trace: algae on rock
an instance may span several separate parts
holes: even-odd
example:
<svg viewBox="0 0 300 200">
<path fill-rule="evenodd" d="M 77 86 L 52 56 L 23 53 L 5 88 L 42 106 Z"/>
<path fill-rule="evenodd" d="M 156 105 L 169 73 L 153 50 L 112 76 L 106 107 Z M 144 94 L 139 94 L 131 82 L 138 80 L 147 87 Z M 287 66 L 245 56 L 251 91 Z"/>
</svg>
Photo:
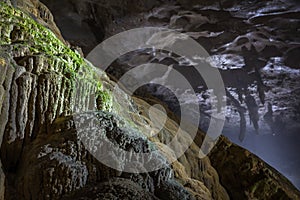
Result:
<svg viewBox="0 0 300 200">
<path fill-rule="evenodd" d="M 125 173 L 108 168 L 92 157 L 76 136 L 72 120 L 74 113 L 100 109 L 102 112 L 111 111 L 124 120 L 123 125 L 113 124 L 113 130 L 119 130 L 117 135 L 111 135 L 111 141 L 121 136 L 127 146 L 132 145 L 133 149 L 143 149 L 147 147 L 151 150 L 156 147 L 139 130 L 150 131 L 149 120 L 139 115 L 138 106 L 121 90 L 117 90 L 115 96 L 111 96 L 114 85 L 103 72 L 97 70 L 88 62 L 83 59 L 78 52 L 73 51 L 61 41 L 49 30 L 38 23 L 25 13 L 6 4 L 1 2 L 0 12 L 1 30 L 0 51 L 5 53 L 5 63 L 3 75 L 1 79 L 1 110 L 0 115 L 1 121 L 0 128 L 3 139 L 1 147 L 1 159 L 6 177 L 5 197 L 9 199 L 19 198 L 30 199 L 58 199 L 86 187 L 95 182 L 101 182 L 116 177 L 125 177 L 128 182 L 136 180 L 143 190 L 155 193 L 155 188 L 160 181 L 164 181 L 164 190 L 169 192 L 175 199 L 177 195 L 183 196 L 187 199 L 192 199 L 197 193 L 200 200 L 202 196 L 210 196 L 210 192 L 206 189 L 200 194 L 188 186 L 185 187 L 177 183 L 170 166 L 166 165 L 166 168 L 155 172 L 138 175 Z M 129 140 L 133 133 L 138 137 L 143 138 L 145 142 L 139 143 L 140 139 Z M 106 118 L 101 118 L 100 122 L 104 123 Z M 121 129 L 129 125 L 130 129 Z M 100 130 L 104 131 L 109 127 L 105 127 Z M 65 124 L 55 128 L 60 123 Z M 118 101 L 122 101 L 121 105 Z"/>
<path fill-rule="evenodd" d="M 24 155 L 24 149 L 28 146 L 43 134 L 49 134 L 53 121 L 58 117 L 66 116 L 72 114 L 76 108 L 76 104 L 80 104 L 77 109 L 86 110 L 90 108 L 101 107 L 103 110 L 108 109 L 112 106 L 108 93 L 102 86 L 102 82 L 94 68 L 79 55 L 79 53 L 72 50 L 56 37 L 50 30 L 39 24 L 29 16 L 23 12 L 5 3 L 0 2 L 0 53 L 1 57 L 0 80 L 0 115 L 1 159 L 3 166 L 1 166 L 7 175 L 17 173 L 22 165 L 22 159 Z M 6 179 L 6 185 L 11 187 L 15 182 L 10 179 Z M 4 189 L 3 184 L 4 177 L 1 173 L 1 190 Z M 90 95 L 95 98 L 91 99 L 84 95 Z"/>
<path fill-rule="evenodd" d="M 71 49 L 60 36 L 59 31 L 55 31 L 55 24 L 51 18 L 51 13 L 36 0 L 26 0 L 23 7 L 19 0 L 17 6 L 40 19 L 33 19 L 22 11 L 1 2 L 0 13 L 0 128 L 1 159 L 6 177 L 5 188 L 0 185 L 7 199 L 72 199 L 76 198 L 87 199 L 103 198 L 170 199 L 213 199 L 224 200 L 229 199 L 227 192 L 221 184 L 217 172 L 210 163 L 209 158 L 199 159 L 199 146 L 193 142 L 187 132 L 181 142 L 191 142 L 190 148 L 176 161 L 169 164 L 175 154 L 173 150 L 164 148 L 175 136 L 179 126 L 175 119 L 168 118 L 162 130 L 152 137 L 152 132 L 157 131 L 147 114 L 151 105 L 140 99 L 129 96 L 115 85 L 102 71 L 96 69 L 77 52 Z M 133 151 L 147 151 L 151 152 L 156 149 L 164 149 L 161 155 L 155 154 L 165 166 L 161 169 L 146 173 L 130 173 L 110 168 L 97 160 L 82 142 L 91 143 L 109 141 L 121 148 Z M 127 161 L 120 159 L 113 160 L 122 168 Z M 195 141 L 202 143 L 203 133 L 199 131 Z M 253 185 L 252 194 L 259 192 Z M 107 151 L 108 156 L 116 152 Z M 0 181 L 5 179 L 0 173 Z M 53 33 L 46 27 L 50 27 Z M 256 185 L 260 184 L 259 180 Z"/>
</svg>

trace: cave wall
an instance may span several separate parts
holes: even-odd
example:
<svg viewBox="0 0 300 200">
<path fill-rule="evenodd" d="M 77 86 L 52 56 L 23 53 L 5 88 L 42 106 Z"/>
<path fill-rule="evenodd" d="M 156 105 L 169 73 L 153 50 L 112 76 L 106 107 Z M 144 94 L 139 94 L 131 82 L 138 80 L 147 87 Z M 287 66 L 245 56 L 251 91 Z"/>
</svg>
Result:
<svg viewBox="0 0 300 200">
<path fill-rule="evenodd" d="M 151 105 L 140 99 L 130 97 L 120 90 L 117 98 L 109 95 L 115 84 L 103 72 L 96 74 L 94 67 L 82 58 L 78 49 L 72 48 L 62 37 L 54 22 L 50 11 L 37 1 L 13 1 L 13 5 L 23 10 L 21 11 L 5 4 L 1 4 L 0 72 L 0 113 L 1 159 L 3 171 L 0 178 L 2 185 L 5 178 L 5 186 L 1 185 L 0 198 L 13 199 L 72 199 L 76 198 L 89 199 L 133 198 L 138 199 L 225 199 L 254 198 L 267 199 L 271 197 L 277 197 L 294 199 L 299 197 L 299 192 L 282 176 L 275 170 L 247 151 L 227 141 L 221 140 L 210 158 L 199 159 L 199 147 L 202 141 L 203 133 L 199 131 L 197 143 L 192 143 L 190 149 L 176 161 L 170 165 L 166 162 L 173 156 L 172 149 L 162 155 L 153 155 L 160 158 L 161 162 L 165 163 L 165 167 L 154 172 L 142 174 L 127 173 L 109 168 L 96 160 L 77 137 L 78 131 L 74 126 L 76 119 L 90 121 L 80 125 L 83 134 L 90 132 L 93 136 L 102 133 L 99 142 L 110 138 L 123 148 L 129 147 L 138 151 L 149 150 L 150 143 L 158 147 L 163 146 L 173 138 L 178 128 L 175 117 L 168 119 L 166 126 L 157 136 L 148 141 L 144 136 L 153 131 L 147 111 Z M 253 176 L 251 167 L 264 174 L 244 184 L 239 176 L 247 178 Z M 243 170 L 239 169 L 231 173 L 235 168 L 229 166 L 242 164 L 252 166 Z M 77 115 L 73 115 L 74 111 L 87 111 L 96 107 L 96 111 Z M 95 126 L 99 132 L 88 129 Z M 76 87 L 82 95 L 76 95 Z M 126 107 L 120 106 L 120 102 L 126 103 Z M 190 137 L 185 137 L 183 141 L 189 141 Z M 125 160 L 120 162 L 120 167 Z M 242 185 L 238 188 L 233 186 Z"/>
<path fill-rule="evenodd" d="M 109 91 L 113 84 L 104 73 L 96 74 L 93 67 L 81 57 L 79 52 L 67 46 L 66 42 L 58 39 L 54 33 L 40 24 L 38 20 L 11 6 L 1 3 L 1 73 L 1 94 L 2 98 L 1 107 L 1 133 L 3 137 L 1 148 L 1 159 L 6 177 L 5 182 L 5 199 L 56 199 L 67 198 L 75 192 L 92 185 L 111 180 L 117 185 L 125 178 L 128 185 L 127 189 L 134 188 L 145 191 L 141 194 L 136 194 L 139 198 L 148 196 L 152 198 L 187 199 L 200 199 L 212 197 L 216 199 L 228 199 L 228 195 L 219 182 L 217 173 L 211 166 L 208 159 L 200 160 L 198 156 L 199 148 L 194 144 L 194 150 L 183 155 L 180 162 L 176 162 L 172 167 L 168 165 L 164 168 L 153 173 L 141 175 L 130 174 L 114 170 L 107 167 L 95 160 L 77 138 L 74 128 L 74 121 L 71 116 L 74 111 L 86 111 L 95 107 L 105 113 L 96 114 L 101 118 L 95 120 L 104 123 L 103 131 L 110 129 L 107 125 L 112 124 L 111 131 L 107 132 L 104 138 L 113 133 L 123 138 L 120 144 L 128 144 L 138 151 L 150 141 L 131 138 L 131 135 L 143 135 L 138 129 L 150 132 L 148 123 L 139 115 L 131 98 L 121 91 L 119 101 L 127 102 L 128 107 L 120 108 L 117 101 L 112 101 L 109 95 Z M 106 113 L 107 110 L 120 116 L 124 113 L 132 113 L 132 119 L 126 118 L 122 120 L 132 125 L 133 118 L 136 124 L 140 124 L 133 133 L 117 124 L 125 124 L 119 120 L 114 121 L 114 115 Z M 170 130 L 166 129 L 160 138 L 156 138 L 156 142 L 170 141 L 171 137 L 175 132 L 177 124 L 170 119 Z M 115 194 L 111 190 L 103 191 L 105 197 L 110 196 L 127 195 L 122 193 Z M 79 119 L 89 116 L 79 115 Z M 80 95 L 76 94 L 76 89 L 80 91 Z M 167 159 L 162 157 L 162 161 L 166 162 Z M 144 141 L 141 145 L 136 141 Z M 116 186 L 116 190 L 123 189 Z M 21 10 L 23 5 L 18 5 Z"/>
</svg>

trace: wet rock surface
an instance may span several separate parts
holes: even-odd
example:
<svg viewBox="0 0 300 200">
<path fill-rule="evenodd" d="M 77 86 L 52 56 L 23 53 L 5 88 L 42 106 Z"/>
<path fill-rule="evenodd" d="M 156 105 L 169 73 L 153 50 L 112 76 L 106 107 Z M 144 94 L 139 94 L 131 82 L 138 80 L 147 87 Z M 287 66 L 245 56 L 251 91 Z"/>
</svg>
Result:
<svg viewBox="0 0 300 200">
<path fill-rule="evenodd" d="M 187 34 L 201 44 L 211 56 L 211 61 L 215 67 L 219 68 L 226 88 L 228 106 L 225 111 L 226 115 L 226 123 L 224 129 L 224 134 L 237 144 L 248 149 L 262 158 L 288 177 L 299 187 L 299 171 L 300 165 L 297 153 L 299 149 L 297 144 L 300 140 L 298 133 L 300 129 L 299 114 L 299 62 L 298 58 L 299 46 L 299 3 L 295 1 L 275 1 L 211 1 L 207 2 L 189 1 L 176 1 L 162 2 L 157 6 L 136 12 L 131 12 L 127 15 L 115 16 L 109 20 L 104 31 L 104 39 L 122 31 L 134 28 L 151 26 L 169 28 Z M 212 109 L 209 100 L 209 92 L 206 88 L 203 79 L 192 67 L 191 63 L 183 57 L 173 57 L 168 53 L 153 49 L 142 49 L 132 52 L 119 58 L 107 71 L 112 76 L 117 80 L 130 70 L 141 64 L 148 63 L 159 63 L 170 66 L 177 70 L 189 80 L 199 97 L 199 101 L 193 103 L 199 103 L 201 107 L 201 117 L 200 128 L 206 131 L 211 118 L 210 114 Z M 139 90 L 135 93 L 143 98 L 150 98 L 154 96 L 167 103 L 170 109 L 178 115 L 180 115 L 179 103 L 190 102 L 189 93 L 183 88 L 174 95 L 165 87 L 160 87 L 156 85 L 150 85 Z M 177 100 L 176 96 L 183 96 L 182 100 Z M 287 148 L 279 148 L 283 145 Z M 101 4 L 101 0 L 96 2 Z M 268 150 L 264 150 L 266 145 Z M 290 163 L 287 167 L 286 163 Z"/>
<path fill-rule="evenodd" d="M 177 183 L 174 179 L 173 172 L 164 157 L 158 156 L 159 162 L 164 163 L 165 167 L 157 171 L 151 173 L 137 174 L 128 173 L 116 170 L 106 166 L 97 160 L 100 157 L 94 157 L 90 154 L 101 154 L 104 149 L 100 147 L 106 142 L 118 143 L 120 148 L 128 148 L 127 151 L 145 151 L 148 145 L 138 143 L 134 140 L 129 139 L 133 133 L 124 130 L 124 128 L 118 128 L 116 119 L 111 114 L 103 112 L 87 113 L 74 116 L 70 118 L 60 119 L 52 125 L 54 133 L 46 137 L 38 137 L 29 147 L 24 149 L 24 160 L 21 161 L 20 168 L 21 168 L 16 181 L 17 187 L 17 194 L 26 199 L 61 199 L 66 195 L 79 190 L 90 185 L 91 190 L 95 190 L 93 185 L 99 182 L 104 182 L 97 191 L 103 193 L 104 197 L 108 195 L 112 197 L 118 195 L 114 198 L 120 198 L 125 194 L 124 198 L 129 198 L 132 191 L 136 195 L 154 197 L 151 193 L 160 189 L 162 184 L 169 182 Z M 168 189 L 165 193 L 173 194 L 175 199 L 182 197 L 187 199 L 191 199 L 190 194 L 185 190 L 183 186 L 178 184 L 177 187 Z M 89 137 L 93 141 L 99 145 L 94 144 L 93 147 L 99 149 L 93 152 L 84 143 L 82 137 L 82 132 L 91 135 L 97 135 L 97 138 Z M 118 163 L 120 168 L 129 161 L 124 160 L 120 160 L 121 156 L 113 156 L 119 159 L 114 161 Z M 127 184 L 120 188 L 122 181 L 114 181 L 114 177 L 124 178 L 123 182 Z M 76 123 L 74 118 L 80 118 L 83 123 Z M 94 198 L 100 198 L 101 194 L 94 195 L 90 194 Z M 112 137 L 115 133 L 124 137 Z M 142 167 L 144 163 L 140 163 L 137 167 Z M 115 152 L 105 152 L 105 154 L 112 154 Z M 141 133 L 139 141 L 143 141 Z M 89 127 L 94 127 L 92 131 Z M 114 188 L 109 188 L 110 184 Z M 139 194 L 139 191 L 145 194 Z M 31 184 L 37 184 L 36 186 Z"/>
<path fill-rule="evenodd" d="M 157 128 L 150 119 L 148 111 L 152 104 L 160 102 L 148 95 L 148 103 L 138 98 L 130 97 L 120 89 L 111 97 L 111 91 L 115 84 L 102 72 L 96 71 L 94 67 L 82 58 L 78 50 L 70 48 L 66 42 L 59 40 L 60 34 L 55 29 L 53 19 L 40 17 L 38 23 L 26 14 L 7 5 L 1 3 L 0 68 L 0 124 L 1 160 L 3 172 L 0 173 L 0 199 L 221 199 L 238 198 L 244 195 L 265 199 L 270 197 L 299 198 L 299 192 L 281 175 L 250 153 L 236 146 L 232 152 L 243 160 L 254 156 L 251 166 L 262 169 L 262 177 L 259 176 L 248 184 L 240 183 L 241 179 L 233 179 L 226 173 L 222 176 L 223 171 L 229 168 L 215 161 L 225 157 L 226 162 L 236 164 L 236 159 L 223 151 L 233 144 L 226 141 L 226 145 L 220 142 L 217 151 L 212 157 L 212 165 L 208 157 L 199 158 L 200 147 L 204 137 L 204 133 L 199 130 L 194 143 L 186 131 L 180 139 L 183 144 L 189 143 L 191 147 L 172 163 L 168 162 L 174 159 L 175 151 L 164 147 L 175 137 L 179 127 L 177 118 L 170 110 L 164 128 L 152 137 L 152 132 L 156 132 Z M 139 152 L 150 152 L 154 149 L 161 149 L 160 154 L 154 153 L 152 157 L 157 158 L 165 167 L 155 171 L 144 173 L 130 173 L 108 167 L 97 159 L 97 149 L 92 149 L 84 143 L 96 143 L 100 146 L 105 141 L 113 144 L 124 150 Z M 183 12 L 184 19 L 191 20 L 193 28 L 200 21 L 207 23 L 208 18 L 199 15 L 195 17 Z M 12 0 L 10 3 L 28 12 L 27 4 L 35 8 L 40 4 L 36 1 L 23 5 Z M 254 185 L 265 185 L 265 176 L 272 181 L 264 188 L 267 193 L 259 192 Z M 122 168 L 127 161 L 116 156 L 115 162 Z M 248 170 L 240 172 L 245 178 L 254 175 Z M 145 11 L 155 6 L 155 2 L 147 4 Z M 46 23 L 55 35 L 39 23 Z M 243 186 L 237 189 L 234 184 L 230 187 L 232 181 Z M 174 19 L 174 26 L 180 25 L 180 20 Z M 50 13 L 44 6 L 41 13 Z M 164 20 L 169 19 L 163 16 L 158 17 Z M 248 105 L 254 99 L 248 98 Z M 269 170 L 274 176 L 264 172 Z M 144 165 L 133 165 L 138 168 Z M 156 115 L 157 120 L 162 116 Z M 116 152 L 106 151 L 107 154 Z M 75 41 L 73 44 L 81 45 Z M 75 2 L 77 6 L 82 4 Z"/>
<path fill-rule="evenodd" d="M 289 189 L 292 185 L 289 181 L 280 174 L 276 173 L 276 170 L 246 150 L 241 150 L 241 148 L 234 144 L 224 137 L 222 137 L 218 142 L 217 149 L 216 147 L 209 157 L 213 165 L 218 171 L 220 170 L 224 171 L 220 175 L 220 180 L 228 192 L 229 196 L 233 199 L 299 199 L 299 194 L 290 193 Z M 219 153 L 222 148 L 223 153 Z M 277 182 L 278 179 L 282 181 Z M 235 180 L 241 180 L 238 182 Z M 242 191 L 244 192 L 237 192 Z"/>
<path fill-rule="evenodd" d="M 175 199 L 181 198 L 188 199 L 202 199 L 213 196 L 217 199 L 228 199 L 227 193 L 218 181 L 218 175 L 211 166 L 207 159 L 202 162 L 198 157 L 199 148 L 194 144 L 195 151 L 182 156 L 182 161 L 173 166 L 168 164 L 166 156 L 159 156 L 160 160 L 165 163 L 165 168 L 156 172 L 141 174 L 125 173 L 105 166 L 92 156 L 93 152 L 87 151 L 77 132 L 93 135 L 93 131 L 89 129 L 94 124 L 84 123 L 87 127 L 81 126 L 74 128 L 74 121 L 79 122 L 92 116 L 102 125 L 98 131 L 108 131 L 106 136 L 93 138 L 100 142 L 105 140 L 115 141 L 122 149 L 138 151 L 149 151 L 150 142 L 143 134 L 153 131 L 148 119 L 140 115 L 136 105 L 131 98 L 122 91 L 118 91 L 116 99 L 127 105 L 122 107 L 109 94 L 113 84 L 103 72 L 97 75 L 92 66 L 81 57 L 79 53 L 71 49 L 60 41 L 49 31 L 22 12 L 8 5 L 1 3 L 1 116 L 1 160 L 3 172 L 1 176 L 1 198 L 10 199 L 59 199 L 70 196 L 77 191 L 81 196 L 80 190 L 93 185 L 101 184 L 105 188 L 110 187 L 105 182 L 118 177 L 125 179 L 128 184 L 123 190 L 120 186 L 121 181 L 116 181 L 114 185 L 120 192 L 102 190 L 104 197 L 127 198 L 131 190 L 137 197 L 141 197 L 156 199 L 161 193 L 155 194 L 155 190 L 162 190 L 166 196 Z M 169 120 L 170 125 L 154 142 L 170 141 L 178 127 L 175 121 Z M 98 109 L 102 110 L 102 114 L 90 114 L 72 115 L 75 113 Z M 105 112 L 112 111 L 125 121 L 119 124 L 114 119 L 113 115 Z M 206 166 L 202 174 L 197 171 L 200 166 Z M 128 128 L 123 129 L 125 122 L 131 124 Z M 148 106 L 144 101 L 142 108 Z M 186 156 L 192 159 L 188 163 Z M 122 166 L 122 161 L 116 160 Z M 144 195 L 138 191 L 144 191 Z M 186 170 L 184 166 L 189 166 Z"/>
<path fill-rule="evenodd" d="M 143 200 L 141 199 L 150 200 L 154 200 L 159 199 L 149 192 L 146 191 L 134 182 L 130 180 L 118 178 L 119 179 L 113 179 L 107 182 L 100 183 L 99 185 L 87 187 L 71 196 L 66 198 L 67 199 L 74 199 L 87 200 L 102 199 L 106 200 L 117 199 L 134 199 Z"/>
</svg>

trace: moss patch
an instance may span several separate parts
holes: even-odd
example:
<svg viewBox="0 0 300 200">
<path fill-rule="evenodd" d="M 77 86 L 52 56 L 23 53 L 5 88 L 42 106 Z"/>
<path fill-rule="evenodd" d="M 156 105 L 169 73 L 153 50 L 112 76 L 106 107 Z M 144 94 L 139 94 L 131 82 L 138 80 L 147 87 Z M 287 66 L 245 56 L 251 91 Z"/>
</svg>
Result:
<svg viewBox="0 0 300 200">
<path fill-rule="evenodd" d="M 78 81 L 92 84 L 96 89 L 97 98 L 98 98 L 102 105 L 98 105 L 98 108 L 109 109 L 112 107 L 111 98 L 108 91 L 104 90 L 100 79 L 93 67 L 93 66 L 84 60 L 78 52 L 74 51 L 58 39 L 50 30 L 34 21 L 31 17 L 22 11 L 17 9 L 2 2 L 0 2 L 0 47 L 11 47 L 15 55 L 20 55 L 23 57 L 31 57 L 38 56 L 43 58 L 44 62 L 48 63 L 48 66 L 41 69 L 41 71 L 36 71 L 36 73 L 45 72 L 55 72 L 60 73 L 69 79 L 74 82 Z M 23 55 L 25 51 L 25 55 Z"/>
</svg>

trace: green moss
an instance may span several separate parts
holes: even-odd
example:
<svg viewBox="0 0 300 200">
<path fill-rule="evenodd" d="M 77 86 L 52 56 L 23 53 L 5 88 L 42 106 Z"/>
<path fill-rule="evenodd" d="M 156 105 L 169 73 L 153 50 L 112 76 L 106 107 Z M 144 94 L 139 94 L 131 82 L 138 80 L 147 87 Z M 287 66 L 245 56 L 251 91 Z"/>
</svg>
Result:
<svg viewBox="0 0 300 200">
<path fill-rule="evenodd" d="M 107 91 L 102 91 L 98 93 L 97 98 L 97 106 L 99 110 L 104 110 L 111 111 L 112 109 L 112 105 L 113 105 L 112 101 L 112 97 L 110 93 Z"/>
<path fill-rule="evenodd" d="M 13 46 L 13 51 L 17 52 L 20 50 L 28 49 L 29 53 L 27 56 L 39 56 L 43 55 L 43 57 L 49 65 L 49 69 L 43 69 L 43 71 L 53 71 L 61 73 L 73 82 L 78 81 L 94 84 L 96 88 L 99 101 L 104 105 L 98 106 L 104 109 L 111 109 L 112 103 L 109 92 L 104 91 L 99 77 L 91 65 L 83 59 L 78 52 L 72 50 L 56 37 L 50 30 L 34 21 L 30 16 L 19 10 L 0 1 L 0 46 Z"/>
</svg>

